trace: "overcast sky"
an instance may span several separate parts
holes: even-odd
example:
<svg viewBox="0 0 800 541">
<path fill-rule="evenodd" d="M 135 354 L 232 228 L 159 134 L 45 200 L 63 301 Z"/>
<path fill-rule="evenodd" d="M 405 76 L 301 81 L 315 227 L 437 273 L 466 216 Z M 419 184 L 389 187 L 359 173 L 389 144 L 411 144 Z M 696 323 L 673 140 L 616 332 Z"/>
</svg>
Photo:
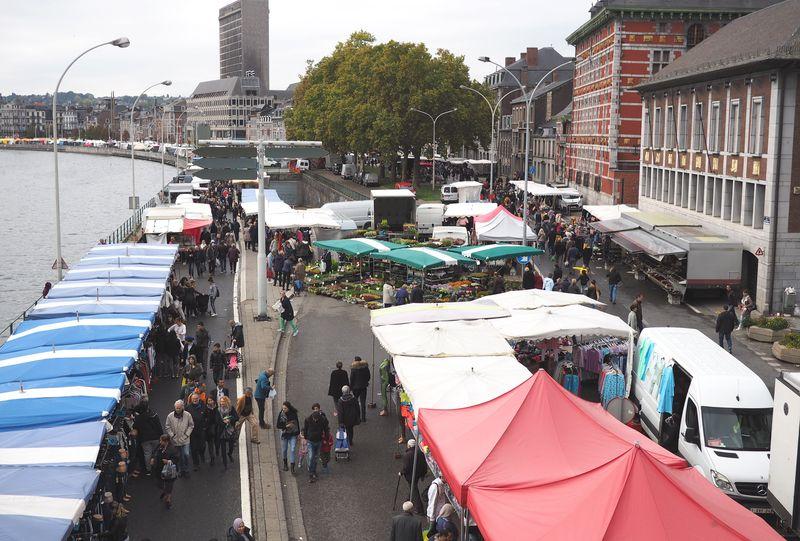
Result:
<svg viewBox="0 0 800 541">
<path fill-rule="evenodd" d="M 104 47 L 90 53 L 73 66 L 60 89 L 107 95 L 113 90 L 119 95 L 135 94 L 159 80 L 172 79 L 174 84 L 164 94 L 188 95 L 199 81 L 219 78 L 217 9 L 229 2 L 222 0 L 125 0 L 3 0 L 0 18 L 3 30 L 0 57 L 0 94 L 19 93 L 51 93 L 63 69 L 72 58 L 90 46 L 125 35 L 132 41 L 128 49 Z M 506 56 L 518 55 L 528 46 L 552 46 L 569 57 L 575 53 L 564 38 L 587 19 L 592 0 L 443 0 L 271 0 L 270 5 L 270 88 L 283 88 L 299 79 L 307 59 L 319 60 L 355 30 L 364 29 L 374 34 L 379 41 L 390 40 L 424 42 L 432 52 L 442 47 L 466 58 L 473 78 L 481 79 L 491 69 L 475 59 L 484 54 L 499 62 Z"/>
</svg>

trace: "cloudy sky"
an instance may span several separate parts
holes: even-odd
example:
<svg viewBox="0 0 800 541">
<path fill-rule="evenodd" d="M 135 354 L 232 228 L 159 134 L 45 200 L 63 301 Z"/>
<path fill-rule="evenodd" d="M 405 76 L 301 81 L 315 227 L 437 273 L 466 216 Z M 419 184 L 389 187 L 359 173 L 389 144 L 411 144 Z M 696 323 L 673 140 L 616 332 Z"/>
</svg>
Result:
<svg viewBox="0 0 800 541">
<path fill-rule="evenodd" d="M 52 92 L 60 74 L 73 57 L 94 44 L 126 35 L 132 42 L 127 50 L 104 46 L 81 59 L 66 77 L 60 89 L 107 95 L 113 90 L 119 95 L 140 93 L 148 85 L 164 79 L 174 80 L 166 94 L 187 96 L 199 81 L 218 78 L 218 9 L 229 2 L 222 0 L 77 0 L 3 0 L 1 19 L 3 29 L 0 68 L 0 94 Z M 564 38 L 587 19 L 591 0 L 563 0 L 554 11 L 552 0 L 367 0 L 271 0 L 270 7 L 271 88 L 284 88 L 299 78 L 307 59 L 318 59 L 329 53 L 336 43 L 347 38 L 354 30 L 365 29 L 383 40 L 424 42 L 432 52 L 441 47 L 465 57 L 473 77 L 481 79 L 490 69 L 475 58 L 485 54 L 500 62 L 506 56 L 518 55 L 528 46 L 552 46 L 565 55 L 575 54 Z"/>
</svg>

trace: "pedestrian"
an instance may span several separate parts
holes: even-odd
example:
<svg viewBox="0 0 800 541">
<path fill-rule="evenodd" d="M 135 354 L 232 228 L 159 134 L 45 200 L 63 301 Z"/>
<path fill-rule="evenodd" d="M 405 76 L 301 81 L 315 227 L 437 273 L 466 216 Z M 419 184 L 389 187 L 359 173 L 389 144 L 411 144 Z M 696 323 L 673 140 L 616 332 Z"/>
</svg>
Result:
<svg viewBox="0 0 800 541">
<path fill-rule="evenodd" d="M 344 426 L 347 434 L 348 444 L 352 447 L 354 440 L 354 427 L 361 423 L 358 401 L 352 393 L 349 386 L 346 385 L 341 388 L 342 394 L 338 401 L 336 410 L 338 418 L 338 422 L 340 426 Z"/>
<path fill-rule="evenodd" d="M 403 460 L 402 470 L 401 473 L 409 485 L 411 492 L 411 498 L 416 512 L 422 512 L 423 508 L 421 497 L 418 485 L 419 480 L 424 478 L 427 473 L 428 467 L 424 455 L 418 448 L 415 439 L 409 439 L 407 443 L 407 448 Z M 416 461 L 416 468 L 413 466 Z"/>
<path fill-rule="evenodd" d="M 216 414 L 216 400 L 213 398 L 207 398 L 203 412 L 204 440 L 204 446 L 208 451 L 210 466 L 214 466 L 216 454 L 216 435 L 217 431 Z"/>
<path fill-rule="evenodd" d="M 607 275 L 609 290 L 610 300 L 612 304 L 616 304 L 617 294 L 619 286 L 622 280 L 621 276 L 615 265 L 612 266 Z"/>
<path fill-rule="evenodd" d="M 640 292 L 636 297 L 634 302 L 636 309 L 636 321 L 637 329 L 640 333 L 644 329 L 643 310 L 642 306 L 644 299 L 644 294 Z"/>
<path fill-rule="evenodd" d="M 527 263 L 523 269 L 522 282 L 522 289 L 534 289 L 534 272 L 530 263 Z"/>
<path fill-rule="evenodd" d="M 727 342 L 727 348 L 730 354 L 732 351 L 732 339 L 731 334 L 737 326 L 738 322 L 734 312 L 734 308 L 724 304 L 722 312 L 719 313 L 716 319 L 715 330 L 718 334 L 719 347 L 723 347 L 723 341 Z"/>
<path fill-rule="evenodd" d="M 320 452 L 320 460 L 322 467 L 322 473 L 326 474 L 330 473 L 328 465 L 330 461 L 331 453 L 333 448 L 334 442 L 333 434 L 329 432 L 323 439 L 321 443 Z"/>
<path fill-rule="evenodd" d="M 586 292 L 586 296 L 592 299 L 600 301 L 601 292 L 597 285 L 596 280 L 592 279 L 589 283 L 589 285 Z"/>
<path fill-rule="evenodd" d="M 265 422 L 264 417 L 266 406 L 266 399 L 270 397 L 272 390 L 270 379 L 274 374 L 274 370 L 270 369 L 261 372 L 256 380 L 256 387 L 253 395 L 259 407 L 258 419 L 260 428 L 265 429 L 270 429 L 271 427 L 270 423 Z"/>
<path fill-rule="evenodd" d="M 728 306 L 735 309 L 735 307 L 739 306 L 741 302 L 741 296 L 729 283 L 726 287 L 726 298 Z"/>
<path fill-rule="evenodd" d="M 276 423 L 276 427 L 281 430 L 281 436 L 283 467 L 284 471 L 291 469 L 291 473 L 295 474 L 295 466 L 297 439 L 300 433 L 299 417 L 297 409 L 288 401 L 284 401 Z"/>
<path fill-rule="evenodd" d="M 171 442 L 179 456 L 179 462 L 178 466 L 180 475 L 185 477 L 189 477 L 190 444 L 191 435 L 194 427 L 192 416 L 188 414 L 184 411 L 184 404 L 183 400 L 179 400 L 174 403 L 174 411 L 168 415 L 165 424 L 166 432 L 169 437 Z"/>
<path fill-rule="evenodd" d="M 533 289 L 537 289 L 542 290 L 544 286 L 544 281 L 542 275 L 537 271 L 539 270 L 534 269 L 533 274 L 534 274 L 533 281 Z"/>
<path fill-rule="evenodd" d="M 383 285 L 382 292 L 382 296 L 383 304 L 384 308 L 390 307 L 394 305 L 395 301 L 395 290 L 393 286 L 390 282 L 386 281 Z"/>
<path fill-rule="evenodd" d="M 171 509 L 172 505 L 172 492 L 175 479 L 178 477 L 178 471 L 177 464 L 180 460 L 179 453 L 172 443 L 169 435 L 165 434 L 160 437 L 158 446 L 151 461 L 151 471 L 157 472 L 161 493 L 160 498 L 164 503 L 167 509 Z"/>
<path fill-rule="evenodd" d="M 308 463 L 309 483 L 313 483 L 318 479 L 317 474 L 317 462 L 321 447 L 322 441 L 330 436 L 330 429 L 328 421 L 319 404 L 315 402 L 312 406 L 312 412 L 305 420 L 301 433 L 307 442 L 308 448 Z"/>
<path fill-rule="evenodd" d="M 431 483 L 427 492 L 428 501 L 426 514 L 430 524 L 430 528 L 428 531 L 428 540 L 436 533 L 436 519 L 440 516 L 442 508 L 448 501 L 444 486 L 443 480 L 437 476 Z"/>
<path fill-rule="evenodd" d="M 219 342 L 215 342 L 210 355 L 209 362 L 211 368 L 214 381 L 224 381 L 224 377 L 226 361 L 225 356 L 221 349 L 221 345 Z"/>
<path fill-rule="evenodd" d="M 295 294 L 299 294 L 303 291 L 305 282 L 306 274 L 305 264 L 302 258 L 299 258 L 297 264 L 295 265 L 293 270 L 294 274 L 294 288 Z"/>
<path fill-rule="evenodd" d="M 458 528 L 453 519 L 455 511 L 452 505 L 446 502 L 442 507 L 440 512 L 436 520 L 436 534 L 451 534 L 453 539 L 458 539 Z"/>
<path fill-rule="evenodd" d="M 408 285 L 402 283 L 401 287 L 396 290 L 395 295 L 395 305 L 400 306 L 408 303 L 409 301 Z"/>
<path fill-rule="evenodd" d="M 273 279 L 273 286 L 279 286 L 280 283 L 282 283 L 282 272 L 283 264 L 285 259 L 285 255 L 283 251 L 279 250 L 273 258 L 273 265 L 272 269 L 274 274 Z"/>
<path fill-rule="evenodd" d="M 292 329 L 292 336 L 298 336 L 299 330 L 295 320 L 295 315 L 293 307 L 289 298 L 284 290 L 282 288 L 279 302 L 280 310 L 280 332 L 284 333 L 287 322 L 288 322 Z"/>
<path fill-rule="evenodd" d="M 216 384 L 212 390 L 208 393 L 208 397 L 214 400 L 217 405 L 219 404 L 222 397 L 230 397 L 230 391 L 225 385 L 225 381 L 223 378 L 219 378 Z"/>
<path fill-rule="evenodd" d="M 351 366 L 349 382 L 351 390 L 359 402 L 361 411 L 361 421 L 366 423 L 366 410 L 367 390 L 371 376 L 369 366 L 367 362 L 362 360 L 360 356 L 355 356 Z"/>
<path fill-rule="evenodd" d="M 419 283 L 415 282 L 410 293 L 410 303 L 424 303 L 424 297 L 422 288 Z"/>
<path fill-rule="evenodd" d="M 385 357 L 379 366 L 379 373 L 381 384 L 380 394 L 382 399 L 382 408 L 378 416 L 384 416 L 388 415 L 389 399 L 389 394 L 395 386 L 395 380 L 392 368 L 391 361 Z"/>
<path fill-rule="evenodd" d="M 390 541 L 422 541 L 423 539 L 421 522 L 413 515 L 414 505 L 411 501 L 407 501 L 402 504 L 403 513 L 393 516 L 390 537 Z"/>
<path fill-rule="evenodd" d="M 161 421 L 158 415 L 154 410 L 150 409 L 148 400 L 143 400 L 137 408 L 138 412 L 134 419 L 134 427 L 137 431 L 143 455 L 144 464 L 147 477 L 152 474 L 150 466 L 152 457 L 155 450 L 158 445 L 160 436 L 164 433 Z"/>
<path fill-rule="evenodd" d="M 237 399 L 236 408 L 236 412 L 238 416 L 237 427 L 237 431 L 245 424 L 249 425 L 250 429 L 250 442 L 257 445 L 260 444 L 259 435 L 259 425 L 255 415 L 253 404 L 254 400 L 252 387 L 247 387 L 244 394 Z"/>
<path fill-rule="evenodd" d="M 203 368 L 198 363 L 195 355 L 189 355 L 188 360 L 188 364 L 183 368 L 184 386 L 188 386 L 190 391 L 193 391 L 194 383 L 199 382 L 203 373 Z M 186 399 L 190 393 L 180 398 Z"/>
<path fill-rule="evenodd" d="M 127 541 L 129 538 L 127 526 L 129 510 L 116 500 L 110 503 L 110 512 L 111 516 L 107 531 L 101 532 L 99 539 L 106 541 Z"/>
<path fill-rule="evenodd" d="M 208 292 L 211 311 L 211 317 L 216 317 L 217 315 L 215 304 L 216 299 L 220 296 L 220 292 L 218 287 L 213 278 L 213 276 L 209 276 L 208 280 L 209 284 Z"/>
<path fill-rule="evenodd" d="M 328 395 L 333 398 L 334 406 L 334 415 L 337 415 L 336 410 L 339 399 L 342 394 L 342 387 L 350 385 L 348 374 L 343 368 L 343 363 L 337 360 L 335 369 L 331 371 L 329 383 Z"/>
<path fill-rule="evenodd" d="M 750 314 L 755 308 L 755 303 L 753 302 L 748 290 L 743 290 L 740 304 L 741 314 L 738 328 L 741 330 L 745 321 L 750 319 Z"/>
<path fill-rule="evenodd" d="M 251 534 L 249 529 L 241 518 L 234 519 L 233 525 L 229 529 L 227 533 L 227 541 L 254 541 L 254 538 Z"/>
<path fill-rule="evenodd" d="M 630 305 L 628 314 L 627 318 L 627 322 L 628 326 L 632 328 L 634 332 L 634 336 L 638 335 L 639 330 L 637 320 L 638 317 L 636 311 L 636 304 L 635 302 Z"/>
<path fill-rule="evenodd" d="M 217 452 L 221 457 L 223 461 L 224 469 L 227 470 L 228 462 L 233 462 L 233 450 L 237 434 L 236 425 L 238 421 L 238 416 L 235 409 L 232 407 L 231 402 L 228 396 L 224 396 L 219 399 L 215 417 L 216 429 L 216 442 Z"/>
<path fill-rule="evenodd" d="M 553 273 L 548 273 L 548 275 L 543 281 L 543 290 L 548 291 L 552 291 L 554 288 L 555 284 L 553 276 Z"/>
<path fill-rule="evenodd" d="M 220 271 L 223 275 L 227 270 L 228 255 L 229 247 L 223 242 L 218 242 L 217 246 L 217 254 L 219 265 Z"/>
<path fill-rule="evenodd" d="M 207 407 L 204 402 L 200 400 L 200 396 L 196 393 L 192 393 L 189 398 L 189 402 L 185 409 L 191 416 L 194 427 L 190 437 L 190 449 L 193 467 L 193 471 L 198 471 L 200 463 L 205 463 L 206 421 L 207 415 L 205 411 Z"/>
<path fill-rule="evenodd" d="M 197 323 L 194 337 L 195 355 L 199 364 L 202 368 L 203 379 L 207 377 L 208 365 L 207 358 L 208 348 L 210 340 L 210 336 L 203 322 L 201 321 Z"/>
<path fill-rule="evenodd" d="M 114 479 L 115 500 L 119 502 L 128 502 L 133 498 L 127 493 L 128 475 L 127 463 L 124 459 L 117 462 Z"/>
<path fill-rule="evenodd" d="M 290 285 L 291 280 L 291 276 L 293 269 L 293 261 L 287 252 L 287 254 L 283 262 L 281 275 L 281 279 L 278 285 L 284 290 L 288 290 Z"/>
<path fill-rule="evenodd" d="M 231 274 L 234 274 L 236 272 L 237 264 L 239 259 L 240 253 L 238 249 L 235 245 L 231 245 L 228 250 L 227 255 Z"/>
<path fill-rule="evenodd" d="M 580 289 L 580 294 L 586 294 L 588 290 L 589 286 L 590 279 L 587 272 L 586 268 L 581 269 L 578 277 L 578 281 Z"/>
</svg>

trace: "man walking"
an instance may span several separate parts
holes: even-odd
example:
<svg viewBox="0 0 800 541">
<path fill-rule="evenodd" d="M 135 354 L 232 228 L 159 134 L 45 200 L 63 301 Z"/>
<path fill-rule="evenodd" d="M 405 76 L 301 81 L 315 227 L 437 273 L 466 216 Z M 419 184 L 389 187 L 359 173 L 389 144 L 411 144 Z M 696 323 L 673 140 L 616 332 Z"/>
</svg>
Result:
<svg viewBox="0 0 800 541">
<path fill-rule="evenodd" d="M 620 284 L 622 280 L 621 276 L 615 265 L 612 266 L 607 275 L 608 280 L 610 300 L 612 304 L 616 304 L 617 294 L 618 289 Z"/>
<path fill-rule="evenodd" d="M 237 398 L 236 411 L 239 417 L 237 424 L 241 427 L 246 423 L 250 426 L 251 431 L 250 438 L 251 443 L 256 444 L 260 444 L 258 427 L 259 427 L 255 414 L 253 404 L 253 391 L 251 387 L 246 387 L 244 395 Z"/>
<path fill-rule="evenodd" d="M 636 297 L 633 304 L 635 305 L 636 321 L 637 329 L 640 334 L 644 328 L 643 311 L 642 307 L 644 298 L 644 293 L 639 293 Z"/>
<path fill-rule="evenodd" d="M 264 420 L 265 407 L 265 403 L 272 389 L 270 381 L 270 377 L 274 374 L 274 370 L 271 369 L 262 371 L 256 381 L 256 387 L 254 392 L 254 396 L 258 405 L 259 409 L 258 419 L 260 428 L 265 429 L 271 428 L 271 425 Z"/>
<path fill-rule="evenodd" d="M 419 513 L 423 512 L 423 507 L 418 485 L 419 480 L 424 478 L 428 470 L 424 455 L 417 447 L 416 440 L 410 438 L 407 443 L 407 447 L 406 452 L 403 458 L 403 467 L 401 472 L 403 476 L 408 483 L 411 491 L 411 500 L 414 506 L 414 510 Z M 413 466 L 416 461 L 416 467 Z"/>
<path fill-rule="evenodd" d="M 148 476 L 151 475 L 151 468 L 150 463 L 154 452 L 159 443 L 160 436 L 164 433 L 163 427 L 158 415 L 154 410 L 150 409 L 148 400 L 143 400 L 138 407 L 138 413 L 135 418 L 134 423 L 134 427 L 138 432 L 144 460 L 144 465 Z"/>
<path fill-rule="evenodd" d="M 317 463 L 323 439 L 328 437 L 330 432 L 329 425 L 327 418 L 322 411 L 319 403 L 312 404 L 312 413 L 305 419 L 303 428 L 301 433 L 308 443 L 308 461 L 309 483 L 313 483 L 318 479 L 317 474 Z"/>
<path fill-rule="evenodd" d="M 730 354 L 732 351 L 732 339 L 731 334 L 738 322 L 734 312 L 734 308 L 724 304 L 723 311 L 718 314 L 716 321 L 716 325 L 715 329 L 718 334 L 720 347 L 723 347 L 723 340 L 727 342 L 727 348 Z"/>
<path fill-rule="evenodd" d="M 362 360 L 360 356 L 355 356 L 351 365 L 350 378 L 350 388 L 360 404 L 361 416 L 361 421 L 366 423 L 366 408 L 367 390 L 371 376 L 368 363 Z"/>
<path fill-rule="evenodd" d="M 191 415 L 187 414 L 184 410 L 184 403 L 181 399 L 174 403 L 174 411 L 170 413 L 167 417 L 165 425 L 167 435 L 169 435 L 171 442 L 179 456 L 179 471 L 181 476 L 189 477 L 190 444 L 190 440 L 194 427 L 194 423 Z"/>
<path fill-rule="evenodd" d="M 191 416 L 194 427 L 190 439 L 190 449 L 194 472 L 198 471 L 200 462 L 205 463 L 206 422 L 206 405 L 200 400 L 200 396 L 196 393 L 192 393 L 189 399 L 189 403 L 187 407 L 187 413 Z"/>
<path fill-rule="evenodd" d="M 210 336 L 203 322 L 201 320 L 196 326 L 194 341 L 195 356 L 199 364 L 202 368 L 202 372 L 204 379 L 207 375 L 208 367 L 207 355 Z"/>
<path fill-rule="evenodd" d="M 414 504 L 410 501 L 405 501 L 402 506 L 403 512 L 392 519 L 392 524 L 390 537 L 390 541 L 422 541 L 423 537 L 422 532 L 422 526 L 419 520 L 413 514 Z"/>
</svg>

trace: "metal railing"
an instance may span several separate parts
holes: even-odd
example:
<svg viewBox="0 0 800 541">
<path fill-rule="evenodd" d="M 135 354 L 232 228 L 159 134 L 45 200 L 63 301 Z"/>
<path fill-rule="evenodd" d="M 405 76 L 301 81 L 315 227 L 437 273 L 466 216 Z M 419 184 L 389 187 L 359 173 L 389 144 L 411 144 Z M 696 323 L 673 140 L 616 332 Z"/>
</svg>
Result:
<svg viewBox="0 0 800 541">
<path fill-rule="evenodd" d="M 157 206 L 161 201 L 160 194 L 157 194 L 137 210 L 124 222 L 105 239 L 107 244 L 112 244 L 124 242 L 135 232 L 136 232 L 141 224 L 144 211 L 149 208 Z"/>
<path fill-rule="evenodd" d="M 355 201 L 369 199 L 369 197 L 363 194 L 349 188 L 339 183 L 333 181 L 317 173 L 311 171 L 307 171 L 303 173 L 331 189 L 339 193 L 349 200 L 353 200 Z"/>
<path fill-rule="evenodd" d="M 4 328 L 0 332 L 0 345 L 4 343 L 14 332 L 19 324 L 26 319 L 27 315 L 37 304 L 42 298 L 41 294 L 38 298 L 21 313 L 17 316 Z"/>
</svg>

